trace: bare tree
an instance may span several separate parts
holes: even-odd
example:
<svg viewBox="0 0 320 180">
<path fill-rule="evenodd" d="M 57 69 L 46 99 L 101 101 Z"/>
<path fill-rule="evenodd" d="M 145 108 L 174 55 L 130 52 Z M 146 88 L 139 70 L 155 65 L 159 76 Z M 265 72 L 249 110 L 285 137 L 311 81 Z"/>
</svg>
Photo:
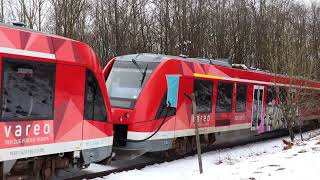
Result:
<svg viewBox="0 0 320 180">
<path fill-rule="evenodd" d="M 0 0 L 1 6 L 0 20 L 13 21 L 21 21 L 31 28 L 49 32 L 86 42 L 92 46 L 104 65 L 111 56 L 132 53 L 150 52 L 175 55 L 184 54 L 190 57 L 230 58 L 233 62 L 285 74 L 288 68 L 284 67 L 288 62 L 290 52 L 298 52 L 302 50 L 309 54 L 307 58 L 318 64 L 320 55 L 320 1 L 315 1 L 308 6 L 297 1 L 287 0 L 187 0 L 180 1 L 168 0 L 52 0 L 22 0 L 10 1 Z M 291 41 L 301 42 L 288 50 Z M 319 78 L 319 71 L 315 78 Z M 298 45 L 303 45 L 303 50 Z"/>
<path fill-rule="evenodd" d="M 281 109 L 284 120 L 289 132 L 291 140 L 294 141 L 295 138 L 293 130 L 294 126 L 298 125 L 302 126 L 303 121 L 302 117 L 309 116 L 301 110 L 308 110 L 311 106 L 315 106 L 316 102 L 312 100 L 317 92 L 310 88 L 310 80 L 314 79 L 318 70 L 318 63 L 315 62 L 313 57 L 310 52 L 308 43 L 307 22 L 307 9 L 294 3 L 284 5 L 287 10 L 286 13 L 282 14 L 282 17 L 288 18 L 291 20 L 285 22 L 283 32 L 280 37 L 281 45 L 272 48 L 271 53 L 277 53 L 271 57 L 274 57 L 273 61 L 269 61 L 271 68 L 274 73 L 284 73 L 289 79 L 289 87 L 280 87 L 278 93 L 280 102 L 278 107 Z M 276 83 L 281 76 L 275 74 L 275 81 Z"/>
<path fill-rule="evenodd" d="M 22 19 L 23 21 L 29 28 L 34 29 L 35 26 L 38 26 L 37 30 L 41 30 L 41 27 L 43 19 L 44 13 L 42 10 L 45 3 L 45 0 L 18 0 L 18 2 L 20 6 L 21 12 L 20 12 L 23 19 Z"/>
<path fill-rule="evenodd" d="M 85 7 L 86 9 L 87 1 L 85 0 L 50 0 L 51 4 L 53 8 L 53 17 L 55 25 L 55 32 L 56 34 L 75 39 L 79 39 L 80 35 L 79 32 L 83 32 L 83 29 L 81 29 L 77 28 L 79 24 L 84 23 L 86 17 L 82 16 L 82 12 L 83 14 Z"/>
</svg>

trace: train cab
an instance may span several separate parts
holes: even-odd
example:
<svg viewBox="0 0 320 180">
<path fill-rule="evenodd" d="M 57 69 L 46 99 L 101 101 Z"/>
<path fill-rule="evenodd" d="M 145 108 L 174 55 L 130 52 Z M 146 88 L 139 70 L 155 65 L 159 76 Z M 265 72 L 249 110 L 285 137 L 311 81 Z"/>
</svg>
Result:
<svg viewBox="0 0 320 180">
<path fill-rule="evenodd" d="M 101 68 L 94 52 L 89 46 L 81 42 L 20 27 L 13 26 L 6 24 L 0 24 L 0 82 L 1 86 L 0 135 L 0 167 L 1 177 L 23 179 L 34 178 L 33 174 L 46 179 L 55 174 L 55 170 L 71 167 L 83 168 L 94 162 L 98 162 L 111 156 L 113 136 L 109 101 Z"/>
</svg>

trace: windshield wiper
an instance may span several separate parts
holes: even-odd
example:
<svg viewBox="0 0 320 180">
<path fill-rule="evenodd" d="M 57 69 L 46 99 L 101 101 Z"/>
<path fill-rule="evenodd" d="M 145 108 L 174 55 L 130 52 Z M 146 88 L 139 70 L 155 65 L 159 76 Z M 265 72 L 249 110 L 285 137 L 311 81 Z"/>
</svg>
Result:
<svg viewBox="0 0 320 180">
<path fill-rule="evenodd" d="M 133 64 L 136 66 L 142 75 L 142 79 L 140 80 L 141 82 L 140 86 L 142 86 L 145 79 L 147 70 L 148 68 L 148 63 L 146 66 L 143 72 L 142 69 L 138 63 L 137 63 L 136 59 L 139 55 L 139 54 L 133 59 L 132 60 Z"/>
<path fill-rule="evenodd" d="M 143 75 L 142 69 L 136 61 L 135 59 L 139 56 L 137 55 L 138 56 L 134 59 L 132 59 L 133 64 L 137 67 L 141 74 Z"/>
<path fill-rule="evenodd" d="M 148 64 L 147 64 L 144 71 L 142 75 L 141 83 L 140 86 L 142 86 L 145 78 L 146 77 L 146 73 L 148 68 Z"/>
</svg>

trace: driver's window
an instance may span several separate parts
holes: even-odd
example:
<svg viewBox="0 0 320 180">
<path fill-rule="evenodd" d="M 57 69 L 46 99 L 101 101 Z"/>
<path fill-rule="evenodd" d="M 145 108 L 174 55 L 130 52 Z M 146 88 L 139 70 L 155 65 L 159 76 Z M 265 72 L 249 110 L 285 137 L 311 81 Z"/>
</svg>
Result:
<svg viewBox="0 0 320 180">
<path fill-rule="evenodd" d="M 91 70 L 87 69 L 86 72 L 86 76 L 85 95 L 84 118 L 84 119 L 89 120 L 91 120 L 106 121 L 107 119 L 106 107 L 104 101 L 97 79 L 96 79 L 94 74 Z"/>
</svg>

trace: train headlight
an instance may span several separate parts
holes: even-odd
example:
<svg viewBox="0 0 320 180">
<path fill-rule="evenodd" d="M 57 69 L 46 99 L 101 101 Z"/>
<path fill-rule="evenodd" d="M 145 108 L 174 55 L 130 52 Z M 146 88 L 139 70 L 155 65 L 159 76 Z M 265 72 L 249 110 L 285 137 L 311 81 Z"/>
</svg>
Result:
<svg viewBox="0 0 320 180">
<path fill-rule="evenodd" d="M 126 112 L 125 115 L 126 118 L 129 118 L 130 116 L 128 112 Z"/>
</svg>

